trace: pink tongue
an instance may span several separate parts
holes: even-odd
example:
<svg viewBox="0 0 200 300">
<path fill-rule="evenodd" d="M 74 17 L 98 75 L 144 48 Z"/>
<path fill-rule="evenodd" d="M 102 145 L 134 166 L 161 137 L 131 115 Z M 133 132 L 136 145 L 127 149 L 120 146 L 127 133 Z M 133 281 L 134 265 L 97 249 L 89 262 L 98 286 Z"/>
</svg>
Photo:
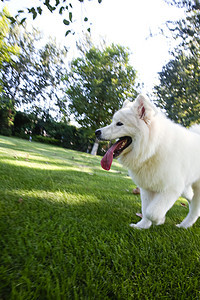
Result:
<svg viewBox="0 0 200 300">
<path fill-rule="evenodd" d="M 117 147 L 118 149 L 119 145 L 123 142 L 121 141 L 119 141 L 117 142 L 109 148 L 105 155 L 104 156 L 101 161 L 101 165 L 103 169 L 108 170 L 106 171 L 110 170 L 113 159 L 113 154 Z"/>
</svg>

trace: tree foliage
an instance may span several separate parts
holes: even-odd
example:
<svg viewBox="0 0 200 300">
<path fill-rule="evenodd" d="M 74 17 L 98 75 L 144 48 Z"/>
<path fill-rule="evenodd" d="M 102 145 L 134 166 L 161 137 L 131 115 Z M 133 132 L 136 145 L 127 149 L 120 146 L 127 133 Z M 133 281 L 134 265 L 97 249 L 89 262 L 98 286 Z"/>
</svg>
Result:
<svg viewBox="0 0 200 300">
<path fill-rule="evenodd" d="M 46 9 L 52 13 L 54 12 L 58 12 L 60 16 L 64 16 L 63 23 L 63 24 L 67 26 L 68 28 L 65 34 L 66 35 L 67 35 L 72 32 L 74 33 L 70 27 L 70 26 L 73 22 L 74 1 L 58 0 L 45 0 L 39 5 L 32 6 L 25 8 L 27 9 L 20 9 L 15 16 L 15 17 L 8 16 L 10 20 L 13 24 L 17 22 L 20 24 L 22 24 L 26 21 L 27 17 L 27 13 L 32 15 L 33 20 L 37 18 L 39 16 L 37 15 L 42 15 L 45 9 Z M 88 19 L 85 15 L 85 17 L 83 17 L 84 22 L 88 23 Z M 82 3 L 88 1 L 86 0 L 77 0 L 77 2 Z M 11 0 L 1 0 L 2 2 L 9 1 Z M 102 2 L 102 0 L 98 0 L 98 4 Z M 88 27 L 88 31 L 90 32 L 90 27 Z"/>
<path fill-rule="evenodd" d="M 193 10 L 200 9 L 200 1 L 198 0 L 165 0 L 165 2 L 171 5 L 174 5 L 178 7 L 185 8 L 188 10 Z"/>
<path fill-rule="evenodd" d="M 15 113 L 13 105 L 13 101 L 7 99 L 3 96 L 4 90 L 3 78 L 2 77 L 4 63 L 7 63 L 12 64 L 14 58 L 16 58 L 19 54 L 19 47 L 15 44 L 17 43 L 11 44 L 9 43 L 8 39 L 7 39 L 10 32 L 10 23 L 8 19 L 6 17 L 9 13 L 5 8 L 0 14 L 0 124 L 1 132 L 2 134 L 11 135 L 11 126 L 13 125 L 14 117 Z"/>
<path fill-rule="evenodd" d="M 1 98 L 0 101 L 0 134 L 1 134 L 9 136 L 12 134 L 12 127 L 14 123 L 15 111 L 12 100 L 4 99 L 6 98 Z"/>
<path fill-rule="evenodd" d="M 1 70 L 1 78 L 3 90 L 2 95 L 4 99 L 12 100 L 15 108 L 28 104 L 30 108 L 34 106 L 39 106 L 52 111 L 53 106 L 56 105 L 64 110 L 65 108 L 59 99 L 63 97 L 61 88 L 62 82 L 62 76 L 66 73 L 65 58 L 68 51 L 64 48 L 62 49 L 57 46 L 55 41 L 49 40 L 44 46 L 40 47 L 38 46 L 41 39 L 40 32 L 34 29 L 30 32 L 17 25 L 12 27 L 7 38 L 8 42 L 11 47 L 17 44 L 19 48 L 19 55 L 11 58 L 10 60 L 3 60 Z"/>
<path fill-rule="evenodd" d="M 189 126 L 193 123 L 200 122 L 200 113 L 199 115 L 200 107 L 200 66 L 196 59 L 192 57 L 187 57 L 182 54 L 175 59 L 171 60 L 167 65 L 163 67 L 162 71 L 160 74 L 160 83 L 155 89 L 158 99 L 158 105 L 167 112 L 168 116 L 177 123 L 181 123 L 185 126 Z"/>
<path fill-rule="evenodd" d="M 173 51 L 173 57 L 167 65 L 163 67 L 162 72 L 159 72 L 160 84 L 155 87 L 155 91 L 158 99 L 158 105 L 166 111 L 170 118 L 183 125 L 188 126 L 196 122 L 200 122 L 200 118 L 199 114 L 200 108 L 200 12 L 199 1 L 181 1 L 187 8 L 186 18 L 171 25 L 170 30 L 173 32 L 174 38 L 178 38 L 180 42 L 179 46 Z"/>
<path fill-rule="evenodd" d="M 134 86 L 135 82 L 136 72 L 129 63 L 129 50 L 121 46 L 112 44 L 112 45 L 102 50 L 92 46 L 85 54 L 82 58 L 78 58 L 72 61 L 71 66 L 71 70 L 67 73 L 65 80 L 68 85 L 68 88 L 66 92 L 70 102 L 69 107 L 70 112 L 74 115 L 77 122 L 84 127 L 89 127 L 94 130 L 109 123 L 115 111 L 119 109 L 125 99 L 129 99 L 134 97 L 136 93 Z"/>
<path fill-rule="evenodd" d="M 8 11 L 5 8 L 0 14 L 0 73 L 4 62 L 10 63 L 12 61 L 12 57 L 18 55 L 19 53 L 19 48 L 15 43 L 11 45 L 8 41 L 7 38 L 9 34 L 10 30 L 10 26 L 9 21 L 6 17 L 6 15 L 9 15 Z M 0 93 L 2 90 L 2 79 L 0 74 Z"/>
</svg>

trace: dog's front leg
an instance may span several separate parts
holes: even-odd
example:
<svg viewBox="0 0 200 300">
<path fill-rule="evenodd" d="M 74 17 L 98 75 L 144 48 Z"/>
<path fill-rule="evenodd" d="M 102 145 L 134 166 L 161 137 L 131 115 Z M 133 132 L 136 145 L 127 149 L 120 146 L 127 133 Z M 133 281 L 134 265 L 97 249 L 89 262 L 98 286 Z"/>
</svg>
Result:
<svg viewBox="0 0 200 300">
<path fill-rule="evenodd" d="M 143 229 L 147 229 L 152 225 L 152 221 L 147 218 L 146 216 L 146 212 L 147 208 L 150 204 L 152 201 L 154 197 L 155 193 L 147 191 L 143 189 L 140 189 L 142 208 L 142 212 L 143 218 L 139 222 L 135 224 L 131 223 L 130 226 L 136 228 Z"/>
<path fill-rule="evenodd" d="M 160 193 L 156 193 L 142 190 L 141 194 L 142 206 L 142 211 L 143 217 L 141 221 L 136 224 L 130 224 L 131 227 L 147 229 L 148 228 L 153 224 L 158 225 L 164 224 L 165 220 L 165 216 L 167 212 L 173 205 L 180 195 L 181 193 L 176 192 L 171 192 L 169 193 L 170 188 L 167 192 Z"/>
<path fill-rule="evenodd" d="M 157 193 L 156 192 L 152 200 L 149 204 L 146 209 L 145 216 L 147 219 L 151 220 L 153 224 L 159 225 L 164 224 L 165 220 L 165 216 L 168 210 L 170 209 L 181 194 L 176 191 L 173 191 L 169 189 L 168 188 L 167 192 Z"/>
</svg>

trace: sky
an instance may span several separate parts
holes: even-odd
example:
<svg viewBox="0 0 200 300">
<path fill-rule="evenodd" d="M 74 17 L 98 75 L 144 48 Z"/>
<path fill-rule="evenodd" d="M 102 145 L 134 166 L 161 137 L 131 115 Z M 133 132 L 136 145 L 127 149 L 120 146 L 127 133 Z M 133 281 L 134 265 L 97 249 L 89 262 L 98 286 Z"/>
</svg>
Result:
<svg viewBox="0 0 200 300">
<path fill-rule="evenodd" d="M 27 23 L 39 28 L 43 33 L 44 37 L 50 36 L 55 37 L 60 45 L 66 45 L 69 49 L 68 59 L 70 60 L 78 55 L 76 48 L 76 41 L 83 38 L 83 31 L 87 29 L 86 24 L 83 20 L 86 15 L 88 17 L 91 30 L 92 39 L 97 45 L 102 39 L 106 40 L 107 44 L 113 43 L 122 45 L 129 48 L 131 53 L 130 60 L 131 64 L 137 72 L 138 76 L 138 81 L 144 84 L 143 93 L 151 94 L 154 85 L 158 83 L 158 73 L 162 68 L 170 59 L 169 51 L 178 43 L 171 38 L 167 38 L 159 34 L 159 28 L 164 28 L 165 21 L 173 21 L 178 20 L 184 16 L 184 12 L 182 9 L 167 5 L 164 0 L 103 0 L 100 5 L 97 0 L 89 1 L 85 0 L 83 5 L 77 1 L 71 1 L 73 4 L 73 16 L 74 22 L 73 27 L 76 33 L 74 36 L 69 35 L 65 38 L 65 33 L 68 28 L 63 23 L 63 16 L 60 16 L 56 13 L 50 13 L 47 9 L 43 14 L 32 21 L 32 17 L 28 15 Z M 33 4 L 32 0 L 8 0 L 0 4 L 0 9 L 6 4 L 11 13 L 15 14 L 17 10 L 26 7 L 31 7 Z M 41 1 L 35 0 L 34 5 L 41 4 Z"/>
</svg>

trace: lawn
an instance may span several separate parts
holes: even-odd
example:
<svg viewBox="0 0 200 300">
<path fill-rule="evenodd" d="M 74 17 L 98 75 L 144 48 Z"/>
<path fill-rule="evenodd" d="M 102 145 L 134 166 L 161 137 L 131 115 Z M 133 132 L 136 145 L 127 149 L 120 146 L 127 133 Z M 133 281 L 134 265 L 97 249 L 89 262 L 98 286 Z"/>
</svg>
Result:
<svg viewBox="0 0 200 300">
<path fill-rule="evenodd" d="M 0 245 L 0 300 L 67 299 L 175 299 L 200 299 L 200 219 L 192 228 L 187 230 L 178 228 L 174 225 L 181 222 L 188 212 L 188 206 L 182 206 L 181 202 L 186 203 L 184 199 L 179 199 L 167 215 L 166 222 L 163 226 L 154 226 L 147 230 L 137 230 L 129 227 L 129 223 L 137 222 L 140 218 L 135 214 L 141 210 L 140 197 L 132 195 L 132 190 L 135 186 L 123 168 L 115 161 L 110 172 L 106 172 L 100 168 L 100 157 L 94 157 L 90 155 L 57 147 L 0 136 L 0 230 L 1 234 Z"/>
</svg>

